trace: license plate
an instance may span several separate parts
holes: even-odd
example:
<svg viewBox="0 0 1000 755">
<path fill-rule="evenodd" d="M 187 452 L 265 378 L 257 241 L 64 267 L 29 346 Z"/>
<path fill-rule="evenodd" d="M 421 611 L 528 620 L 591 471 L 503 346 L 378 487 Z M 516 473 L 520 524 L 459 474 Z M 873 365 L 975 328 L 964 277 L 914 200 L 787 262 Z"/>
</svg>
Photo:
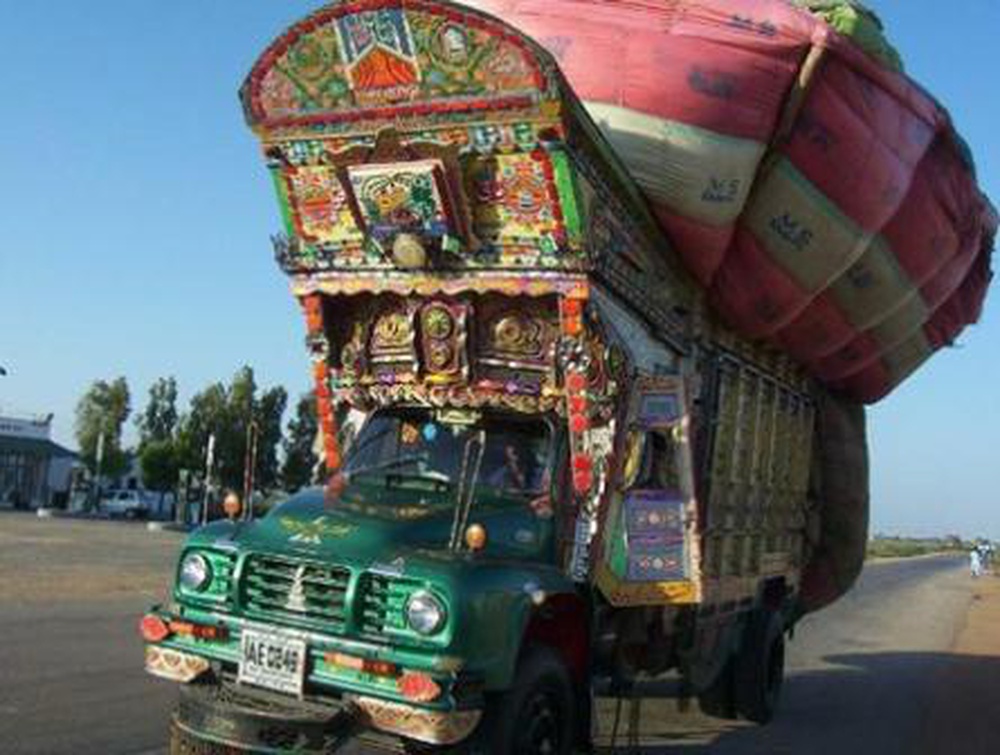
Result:
<svg viewBox="0 0 1000 755">
<path fill-rule="evenodd" d="M 294 695 L 301 696 L 304 682 L 306 659 L 306 644 L 304 640 L 283 633 L 244 629 L 241 636 L 241 649 L 238 676 L 238 681 Z"/>
</svg>

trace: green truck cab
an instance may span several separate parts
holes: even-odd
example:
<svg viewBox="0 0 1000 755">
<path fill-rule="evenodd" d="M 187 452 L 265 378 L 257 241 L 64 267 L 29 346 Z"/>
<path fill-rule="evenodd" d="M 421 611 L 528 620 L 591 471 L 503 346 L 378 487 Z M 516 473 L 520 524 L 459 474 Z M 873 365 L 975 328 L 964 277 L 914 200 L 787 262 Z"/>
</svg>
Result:
<svg viewBox="0 0 1000 755">
<path fill-rule="evenodd" d="M 639 691 L 638 678 L 674 673 L 680 690 L 714 714 L 768 720 L 780 689 L 784 635 L 804 609 L 799 590 L 824 527 L 815 520 L 823 460 L 813 459 L 816 413 L 844 415 L 837 443 L 863 440 L 863 418 L 819 391 L 784 356 L 738 339 L 715 321 L 658 230 L 635 186 L 548 56 L 537 44 L 491 16 L 443 1 L 366 0 L 331 4 L 291 27 L 258 60 L 240 93 L 249 124 L 260 139 L 285 222 L 275 253 L 303 309 L 329 481 L 298 493 L 257 521 L 215 522 L 192 533 L 180 553 L 172 601 L 142 618 L 148 672 L 181 683 L 173 724 L 173 752 L 186 753 L 217 745 L 255 752 L 332 752 L 358 738 L 421 752 L 452 748 L 499 753 L 565 753 L 591 745 L 593 696 L 605 689 Z"/>
</svg>

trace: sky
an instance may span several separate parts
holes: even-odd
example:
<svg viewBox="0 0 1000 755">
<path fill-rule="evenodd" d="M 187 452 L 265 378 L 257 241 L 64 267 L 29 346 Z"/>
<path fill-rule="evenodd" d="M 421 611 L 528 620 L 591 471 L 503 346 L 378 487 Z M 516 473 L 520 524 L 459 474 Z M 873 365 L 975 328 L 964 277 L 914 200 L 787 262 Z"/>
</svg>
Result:
<svg viewBox="0 0 1000 755">
<path fill-rule="evenodd" d="M 244 124 L 236 92 L 259 52 L 288 25 L 323 3 L 307 0 L 181 0 L 167 4 L 136 0 L 5 2 L 0 27 L 0 327 L 0 363 L 10 374 L 0 378 L 0 413 L 54 413 L 54 439 L 73 448 L 73 408 L 92 380 L 127 376 L 136 410 L 144 406 L 149 384 L 159 376 L 177 376 L 182 403 L 213 381 L 228 380 L 241 364 L 253 365 L 260 385 L 284 385 L 294 397 L 310 388 L 302 318 L 273 259 L 269 237 L 280 228 L 276 202 L 254 138 Z M 952 532 L 1000 538 L 1000 488 L 992 475 L 1000 469 L 1000 294 L 994 293 L 979 324 L 965 331 L 955 348 L 942 352 L 869 413 L 873 532 L 930 535 Z M 998 69 L 995 34 L 1000 25 L 1000 3 L 990 0 L 870 0 L 904 58 L 908 72 L 944 102 L 975 153 L 982 188 L 1000 201 L 1000 101 L 990 80 Z"/>
</svg>

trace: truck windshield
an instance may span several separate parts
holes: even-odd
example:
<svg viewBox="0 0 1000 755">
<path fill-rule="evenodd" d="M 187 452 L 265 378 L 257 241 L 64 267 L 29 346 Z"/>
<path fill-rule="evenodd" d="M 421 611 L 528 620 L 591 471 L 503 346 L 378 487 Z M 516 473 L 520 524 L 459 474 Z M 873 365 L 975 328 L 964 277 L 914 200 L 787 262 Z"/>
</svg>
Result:
<svg viewBox="0 0 1000 755">
<path fill-rule="evenodd" d="M 457 416 L 428 409 L 395 408 L 379 411 L 370 417 L 356 438 L 344 467 L 344 472 L 352 485 L 412 491 L 401 498 L 410 506 L 419 501 L 430 507 L 451 505 L 460 486 L 466 447 L 475 438 L 485 438 L 481 461 L 475 483 L 475 504 L 489 507 L 534 497 L 548 491 L 550 431 L 547 423 L 539 418 L 521 418 L 497 412 L 467 413 Z M 397 496 L 378 496 L 390 506 Z"/>
</svg>

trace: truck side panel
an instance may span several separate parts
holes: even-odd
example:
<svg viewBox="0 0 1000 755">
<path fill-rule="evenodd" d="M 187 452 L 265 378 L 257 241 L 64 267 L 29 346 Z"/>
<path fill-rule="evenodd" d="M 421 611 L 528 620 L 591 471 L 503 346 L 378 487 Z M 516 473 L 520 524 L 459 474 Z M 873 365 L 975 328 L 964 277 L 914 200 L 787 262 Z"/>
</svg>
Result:
<svg viewBox="0 0 1000 755">
<path fill-rule="evenodd" d="M 733 355 L 722 353 L 712 357 L 707 372 L 709 378 L 700 425 L 702 456 L 701 498 L 704 551 L 702 566 L 704 599 L 709 602 L 742 601 L 755 596 L 761 580 L 782 576 L 789 590 L 795 588 L 802 566 L 814 410 L 812 400 L 801 390 Z"/>
</svg>

